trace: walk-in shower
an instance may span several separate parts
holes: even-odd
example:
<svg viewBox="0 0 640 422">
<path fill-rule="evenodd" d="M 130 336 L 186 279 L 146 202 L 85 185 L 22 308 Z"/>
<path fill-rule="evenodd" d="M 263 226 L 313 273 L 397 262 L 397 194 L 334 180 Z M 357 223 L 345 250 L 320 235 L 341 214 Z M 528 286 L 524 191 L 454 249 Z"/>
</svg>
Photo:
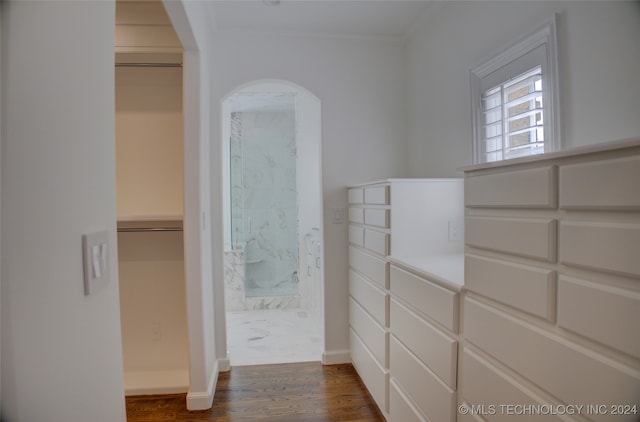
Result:
<svg viewBox="0 0 640 422">
<path fill-rule="evenodd" d="M 320 101 L 306 90 L 286 82 L 256 82 L 236 91 L 223 100 L 223 168 L 225 239 L 225 305 L 227 313 L 227 344 L 231 365 L 320 360 L 322 353 L 323 277 Z"/>
<path fill-rule="evenodd" d="M 244 252 L 244 292 L 246 298 L 289 296 L 298 296 L 298 233 L 296 168 L 295 93 L 237 93 L 231 100 L 235 106 L 230 118 L 230 166 L 231 234 L 232 250 Z"/>
<path fill-rule="evenodd" d="M 320 307 L 322 291 L 321 194 L 320 104 L 317 98 L 303 89 L 284 83 L 256 83 L 236 91 L 223 101 L 223 115 L 225 211 L 225 298 L 227 311 Z"/>
</svg>

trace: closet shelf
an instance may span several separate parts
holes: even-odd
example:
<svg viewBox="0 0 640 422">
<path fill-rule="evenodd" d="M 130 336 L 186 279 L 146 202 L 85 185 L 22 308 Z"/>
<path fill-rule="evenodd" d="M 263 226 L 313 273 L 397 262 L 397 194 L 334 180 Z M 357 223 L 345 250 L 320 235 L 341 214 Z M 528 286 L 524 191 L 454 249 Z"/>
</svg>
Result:
<svg viewBox="0 0 640 422">
<path fill-rule="evenodd" d="M 179 215 L 156 215 L 152 216 L 119 216 L 117 223 L 117 232 L 152 232 L 175 231 L 183 231 L 183 216 Z"/>
</svg>

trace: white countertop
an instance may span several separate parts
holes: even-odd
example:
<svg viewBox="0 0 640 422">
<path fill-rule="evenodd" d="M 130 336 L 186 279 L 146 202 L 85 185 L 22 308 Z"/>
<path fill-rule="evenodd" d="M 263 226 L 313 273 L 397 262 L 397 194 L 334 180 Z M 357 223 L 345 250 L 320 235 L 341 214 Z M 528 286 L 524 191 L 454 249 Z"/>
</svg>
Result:
<svg viewBox="0 0 640 422">
<path fill-rule="evenodd" d="M 427 182 L 432 183 L 440 183 L 445 182 L 458 181 L 462 179 L 462 177 L 457 178 L 392 178 L 384 179 L 362 183 L 347 185 L 346 188 L 352 188 L 367 187 L 375 185 L 385 184 L 400 183 L 423 183 Z"/>
<path fill-rule="evenodd" d="M 399 266 L 423 276 L 441 285 L 446 288 L 459 291 L 464 287 L 464 252 L 452 254 L 437 254 L 425 256 L 416 256 L 410 257 L 404 256 L 400 257 L 396 256 L 388 256 L 389 261 Z"/>
<path fill-rule="evenodd" d="M 576 147 L 558 151 L 545 153 L 504 160 L 465 166 L 457 169 L 458 171 L 469 172 L 493 168 L 498 168 L 547 160 L 603 152 L 640 146 L 640 138 L 630 138 L 616 141 L 606 142 L 587 145 Z"/>
</svg>

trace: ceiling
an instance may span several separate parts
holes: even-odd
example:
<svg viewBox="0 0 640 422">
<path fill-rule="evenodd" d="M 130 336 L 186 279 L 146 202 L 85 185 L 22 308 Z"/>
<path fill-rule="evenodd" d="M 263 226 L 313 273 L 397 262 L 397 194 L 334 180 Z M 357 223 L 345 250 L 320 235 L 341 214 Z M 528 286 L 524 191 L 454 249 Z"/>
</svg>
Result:
<svg viewBox="0 0 640 422">
<path fill-rule="evenodd" d="M 216 31 L 285 33 L 342 36 L 359 37 L 399 38 L 405 36 L 410 29 L 425 13 L 432 1 L 420 0 L 282 0 L 276 5 L 271 5 L 259 0 L 210 0 L 214 18 L 214 27 Z"/>
<path fill-rule="evenodd" d="M 230 32 L 273 33 L 300 34 L 347 37 L 402 38 L 422 17 L 430 6 L 439 2 L 430 0 L 202 0 L 207 2 L 211 13 L 212 25 L 215 31 Z M 159 26 L 170 25 L 170 21 L 160 0 L 117 0 L 116 23 L 122 26 Z"/>
</svg>

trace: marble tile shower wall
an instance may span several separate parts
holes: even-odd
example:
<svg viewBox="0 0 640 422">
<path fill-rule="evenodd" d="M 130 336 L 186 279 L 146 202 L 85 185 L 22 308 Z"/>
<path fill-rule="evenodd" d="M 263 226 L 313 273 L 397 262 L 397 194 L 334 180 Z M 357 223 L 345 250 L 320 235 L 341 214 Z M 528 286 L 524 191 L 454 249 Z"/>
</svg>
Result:
<svg viewBox="0 0 640 422">
<path fill-rule="evenodd" d="M 296 306 L 298 291 L 298 255 L 295 120 L 293 105 L 288 110 L 273 112 L 241 112 L 232 114 L 231 146 L 232 240 L 234 248 L 243 250 L 244 254 L 230 253 L 226 256 L 225 269 L 229 291 L 227 304 L 244 300 L 246 309 L 278 308 Z M 239 266 L 243 267 L 244 277 L 240 277 Z M 243 280 L 242 293 L 239 288 L 239 280 Z"/>
<path fill-rule="evenodd" d="M 242 174 L 243 170 L 242 163 L 242 154 L 240 113 L 231 113 L 230 126 L 230 178 L 231 220 L 231 235 L 232 249 L 237 250 L 241 250 L 244 245 L 243 210 L 243 203 Z"/>
</svg>

